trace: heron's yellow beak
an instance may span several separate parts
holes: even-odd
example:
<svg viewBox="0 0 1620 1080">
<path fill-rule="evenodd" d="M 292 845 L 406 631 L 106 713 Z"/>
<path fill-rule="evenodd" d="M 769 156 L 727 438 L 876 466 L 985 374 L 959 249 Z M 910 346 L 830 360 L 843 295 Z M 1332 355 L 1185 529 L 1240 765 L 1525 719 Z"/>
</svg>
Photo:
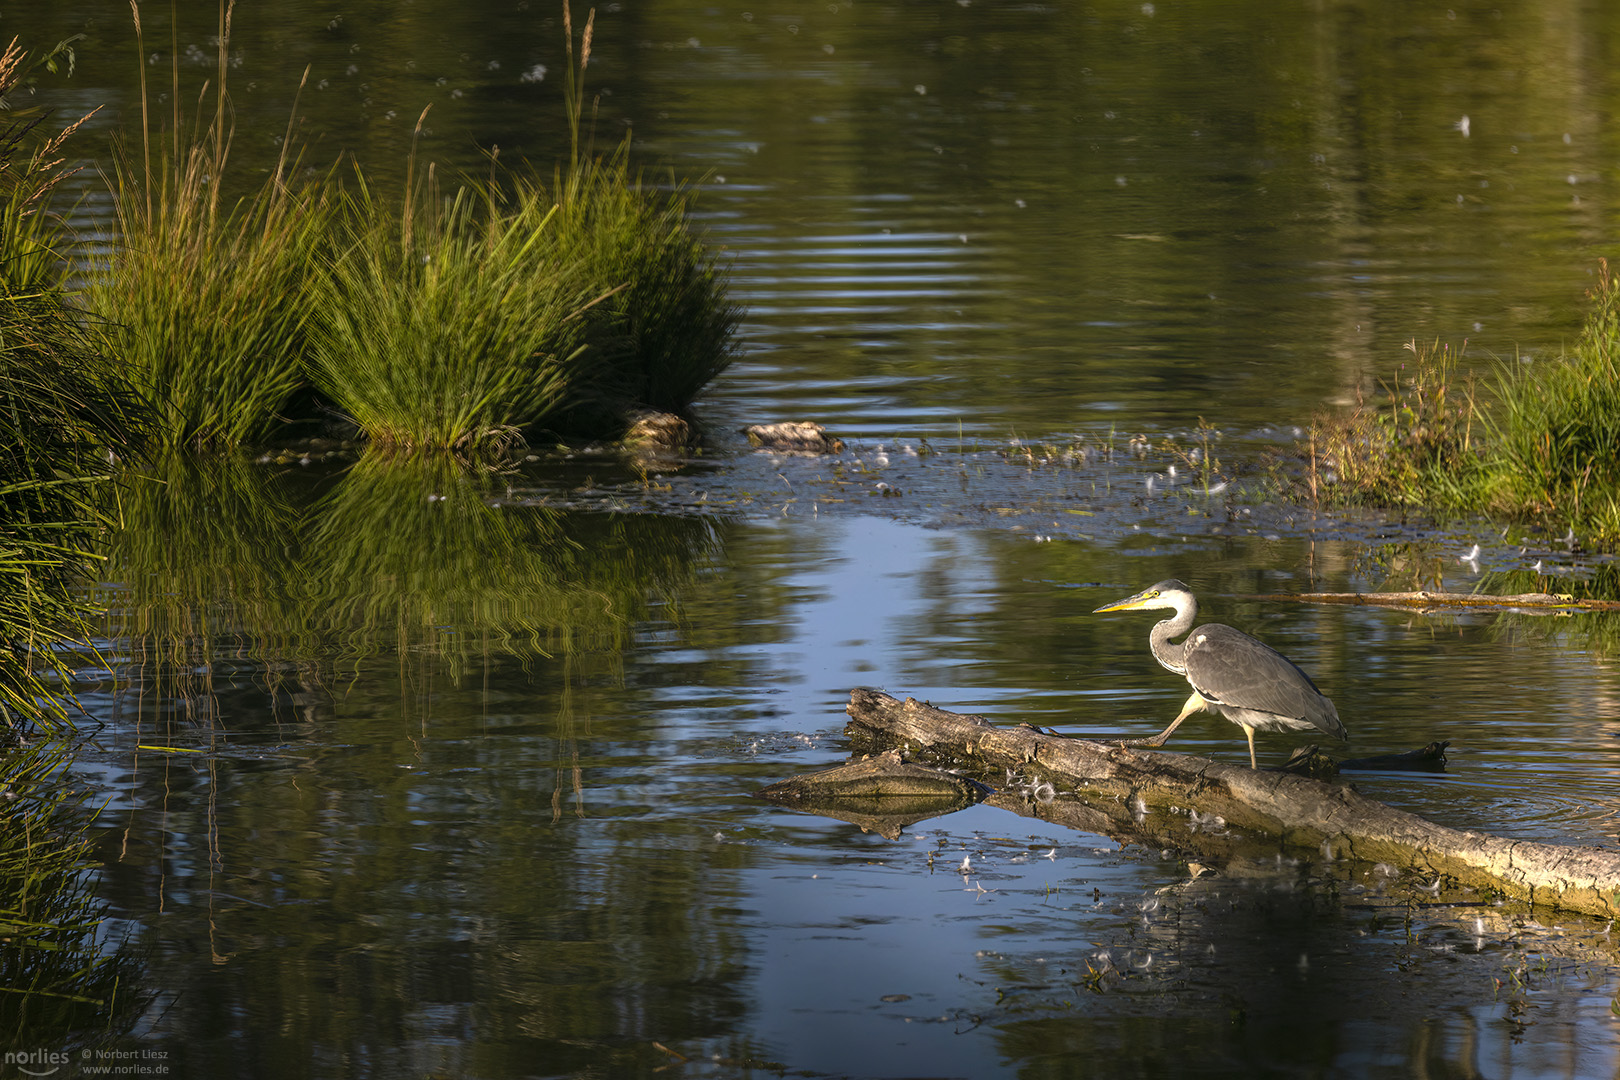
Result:
<svg viewBox="0 0 1620 1080">
<path fill-rule="evenodd" d="M 1094 609 L 1093 613 L 1103 613 L 1141 609 L 1156 593 L 1152 590 L 1147 590 L 1121 600 L 1115 601 Z"/>
</svg>

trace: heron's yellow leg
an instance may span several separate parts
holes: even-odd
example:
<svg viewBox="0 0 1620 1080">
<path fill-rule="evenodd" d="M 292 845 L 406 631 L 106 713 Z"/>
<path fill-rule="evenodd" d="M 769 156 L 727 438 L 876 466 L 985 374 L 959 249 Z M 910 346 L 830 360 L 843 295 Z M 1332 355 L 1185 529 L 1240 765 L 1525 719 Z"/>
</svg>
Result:
<svg viewBox="0 0 1620 1080">
<path fill-rule="evenodd" d="M 1189 696 L 1177 717 L 1159 735 L 1149 738 L 1122 740 L 1122 745 L 1162 746 L 1181 723 L 1194 712 L 1206 707 L 1207 701 L 1196 691 Z"/>
<path fill-rule="evenodd" d="M 1241 725 L 1247 737 L 1251 759 L 1251 768 L 1257 770 L 1257 762 L 1254 744 L 1254 729 L 1246 725 Z"/>
</svg>

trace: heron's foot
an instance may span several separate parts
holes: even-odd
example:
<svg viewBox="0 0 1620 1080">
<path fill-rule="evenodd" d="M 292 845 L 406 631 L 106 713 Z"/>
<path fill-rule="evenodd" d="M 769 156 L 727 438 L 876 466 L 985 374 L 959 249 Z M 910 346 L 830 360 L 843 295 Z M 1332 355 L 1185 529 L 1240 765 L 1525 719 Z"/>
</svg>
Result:
<svg viewBox="0 0 1620 1080">
<path fill-rule="evenodd" d="M 1145 746 L 1157 748 L 1163 746 L 1166 740 L 1160 736 L 1151 737 L 1124 739 L 1118 740 L 1118 744 L 1123 747 Z"/>
</svg>

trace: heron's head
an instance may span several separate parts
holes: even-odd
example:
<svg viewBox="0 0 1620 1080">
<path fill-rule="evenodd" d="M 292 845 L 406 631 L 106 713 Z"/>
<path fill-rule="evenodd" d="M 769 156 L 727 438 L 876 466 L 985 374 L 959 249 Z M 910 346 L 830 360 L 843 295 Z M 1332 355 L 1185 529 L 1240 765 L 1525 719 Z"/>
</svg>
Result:
<svg viewBox="0 0 1620 1080">
<path fill-rule="evenodd" d="M 1124 599 L 1110 603 L 1094 609 L 1094 613 L 1152 609 L 1183 609 L 1196 603 L 1191 590 L 1179 580 L 1167 579 Z"/>
</svg>

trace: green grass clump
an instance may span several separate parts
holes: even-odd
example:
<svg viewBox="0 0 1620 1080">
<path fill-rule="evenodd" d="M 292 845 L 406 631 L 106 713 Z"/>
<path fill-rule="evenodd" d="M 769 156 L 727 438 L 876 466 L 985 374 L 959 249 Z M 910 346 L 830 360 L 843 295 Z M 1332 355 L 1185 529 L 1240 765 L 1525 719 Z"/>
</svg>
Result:
<svg viewBox="0 0 1620 1080">
<path fill-rule="evenodd" d="M 1605 259 L 1600 263 L 1598 283 L 1588 294 L 1594 306 L 1572 352 L 1561 360 L 1505 369 L 1495 383 L 1497 403 L 1491 414 L 1491 439 L 1497 506 L 1545 523 L 1571 522 L 1607 544 L 1620 540 L 1620 290 Z"/>
<path fill-rule="evenodd" d="M 600 159 L 580 152 L 579 123 L 592 28 L 586 23 L 578 63 L 565 85 L 572 135 L 570 161 L 549 184 L 531 176 L 494 174 L 441 200 L 431 174 L 418 183 L 412 149 L 402 213 L 389 214 L 362 180 L 350 201 L 339 252 L 318 273 L 309 367 L 316 387 L 350 415 L 371 440 L 385 447 L 479 452 L 515 443 L 534 430 L 587 435 L 618 434 L 637 407 L 679 412 L 731 361 L 739 310 L 726 299 L 724 273 L 686 223 L 691 199 L 683 188 L 648 188 L 629 170 L 628 143 Z M 574 33 L 564 10 L 571 59 Z"/>
<path fill-rule="evenodd" d="M 345 192 L 331 172 L 304 184 L 290 182 L 302 169 L 291 122 L 271 176 L 247 196 L 230 202 L 232 113 L 226 91 L 234 0 L 220 0 L 216 71 L 190 120 L 182 110 L 178 59 L 165 95 L 173 104 L 165 123 L 155 122 L 142 63 L 140 137 L 121 146 L 110 178 L 120 236 L 110 251 L 89 261 L 79 305 L 103 337 L 101 346 L 155 412 L 152 438 L 165 446 L 226 449 L 275 439 L 291 405 L 310 409 L 318 392 L 385 449 L 497 452 L 540 430 L 567 436 L 619 435 L 640 408 L 679 412 L 732 360 L 738 309 L 725 298 L 724 272 L 686 223 L 691 197 L 683 187 L 652 188 L 630 173 L 627 143 L 603 158 L 580 152 L 579 127 L 592 24 L 565 87 L 572 135 L 569 163 L 551 181 L 497 172 L 441 198 L 431 167 L 418 179 L 413 149 L 398 207 L 375 197 L 363 177 Z M 13 292 L 52 290 L 62 259 L 47 241 L 60 232 L 27 209 L 0 212 L 0 274 Z M 139 3 L 132 3 L 138 53 L 144 54 Z M 571 65 L 575 36 L 565 7 Z"/>
<path fill-rule="evenodd" d="M 407 195 L 403 212 L 391 215 L 360 178 L 348 205 L 337 254 L 318 269 L 308 364 L 313 384 L 382 448 L 477 453 L 516 444 L 534 430 L 593 435 L 616 434 L 633 408 L 680 411 L 730 362 L 738 310 L 725 299 L 720 271 L 685 224 L 686 200 L 680 192 L 649 193 L 630 175 L 623 148 L 605 160 L 579 164 L 551 185 L 522 177 L 510 178 L 509 194 L 500 194 L 495 181 L 465 185 L 447 200 L 438 198 L 431 178 Z"/>
<path fill-rule="evenodd" d="M 579 282 L 545 264 L 552 215 L 535 218 L 490 213 L 491 201 L 464 187 L 446 202 L 438 199 L 430 176 L 421 191 L 409 190 L 403 213 L 391 214 L 373 197 L 362 179 L 349 201 L 337 254 L 318 269 L 318 308 L 311 325 L 309 369 L 316 388 L 349 415 L 376 445 L 396 450 L 450 450 L 473 453 L 517 442 L 523 430 L 557 410 L 584 367 L 584 326 L 578 316 L 592 299 Z"/>
<path fill-rule="evenodd" d="M 597 158 L 581 145 L 585 87 L 594 23 L 594 9 L 583 27 L 576 57 L 570 4 L 565 0 L 563 10 L 568 66 L 564 84 L 564 105 L 570 128 L 570 155 L 566 172 L 560 171 L 549 192 L 535 183 L 517 183 L 516 216 L 531 221 L 544 212 L 557 215 L 551 264 L 583 278 L 585 290 L 603 298 L 586 313 L 592 352 L 591 379 L 580 383 L 570 404 L 575 425 L 588 429 L 618 423 L 631 408 L 643 405 L 666 411 L 681 411 L 732 361 L 741 309 L 726 298 L 726 277 L 713 255 L 687 227 L 691 195 L 678 183 L 663 191 L 647 186 L 629 169 L 629 137 L 612 154 Z"/>
<path fill-rule="evenodd" d="M 112 252 L 92 265 L 83 304 L 104 324 L 108 347 L 158 412 L 157 437 L 168 446 L 229 448 L 273 439 L 292 403 L 307 409 L 313 393 L 347 414 L 372 441 L 388 450 L 498 453 L 539 429 L 563 435 L 618 435 L 638 408 L 680 411 L 732 359 L 738 311 L 724 296 L 724 274 L 686 223 L 690 197 L 684 189 L 654 190 L 630 174 L 627 143 L 603 159 L 580 154 L 579 123 L 592 26 L 586 23 L 577 68 L 565 82 L 572 137 L 569 163 L 552 182 L 496 173 L 441 197 L 432 168 L 417 176 L 414 144 L 399 205 L 376 198 L 363 176 L 343 192 L 331 173 L 299 186 L 288 181 L 300 168 L 291 124 L 269 180 L 233 204 L 221 194 L 230 184 L 231 111 L 225 90 L 233 3 L 220 0 L 217 71 L 190 124 L 182 113 L 176 66 L 169 122 L 155 135 L 142 64 L 140 140 L 117 155 L 112 182 L 121 239 Z M 139 4 L 132 4 L 138 49 L 143 51 Z M 571 69 L 575 37 L 565 8 Z"/>
<path fill-rule="evenodd" d="M 122 359 L 129 377 L 150 397 L 159 416 L 158 436 L 165 444 L 228 448 L 265 439 L 282 421 L 281 410 L 304 381 L 300 360 L 302 327 L 307 307 L 301 300 L 304 272 L 323 231 L 327 210 L 323 196 L 309 190 L 294 196 L 272 180 L 264 195 L 222 213 L 212 205 L 205 177 L 211 169 L 194 158 L 175 170 L 174 184 L 161 187 L 150 215 L 140 197 L 130 197 L 128 173 L 120 166 L 118 214 L 122 236 L 117 253 L 96 269 L 85 291 L 85 303 L 105 321 L 109 350 Z"/>
<path fill-rule="evenodd" d="M 127 147 L 117 157 L 113 181 L 120 240 L 112 253 L 92 266 L 83 301 L 105 324 L 109 349 L 158 410 L 157 437 L 166 444 L 229 447 L 266 438 L 280 422 L 279 412 L 304 379 L 300 363 L 302 327 L 308 305 L 304 292 L 305 270 L 324 241 L 333 206 L 325 183 L 293 187 L 287 180 L 296 167 L 290 130 L 273 174 L 252 197 L 224 204 L 221 188 L 228 184 L 232 125 L 225 80 L 230 34 L 230 8 L 221 4 L 217 70 L 207 125 L 188 125 L 179 108 L 178 75 L 171 91 L 174 109 L 166 135 L 151 132 L 144 63 L 141 82 L 142 129 L 139 148 Z M 138 48 L 142 48 L 138 4 L 134 9 Z"/>
</svg>

